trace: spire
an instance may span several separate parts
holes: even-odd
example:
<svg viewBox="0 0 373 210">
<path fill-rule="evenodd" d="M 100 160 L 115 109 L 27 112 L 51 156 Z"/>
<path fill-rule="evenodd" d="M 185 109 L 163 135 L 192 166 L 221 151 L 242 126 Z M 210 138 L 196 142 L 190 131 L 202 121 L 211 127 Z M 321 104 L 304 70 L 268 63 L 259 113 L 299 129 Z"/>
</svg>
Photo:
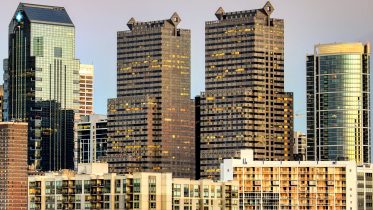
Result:
<svg viewBox="0 0 373 210">
<path fill-rule="evenodd" d="M 271 5 L 270 1 L 266 1 L 268 2 L 264 5 L 263 9 L 265 13 L 269 16 L 271 15 L 274 10 L 274 8 L 272 4 Z"/>
<path fill-rule="evenodd" d="M 219 7 L 219 8 L 216 12 L 215 14 L 219 21 L 220 20 L 223 18 L 223 17 L 225 13 L 224 9 L 221 7 Z"/>
<path fill-rule="evenodd" d="M 181 19 L 179 15 L 175 12 L 175 14 L 174 12 L 170 19 L 174 26 L 176 26 L 180 23 Z"/>
<path fill-rule="evenodd" d="M 130 30 L 132 30 L 133 26 L 136 22 L 136 21 L 133 17 L 127 22 L 127 26 L 128 26 Z"/>
</svg>

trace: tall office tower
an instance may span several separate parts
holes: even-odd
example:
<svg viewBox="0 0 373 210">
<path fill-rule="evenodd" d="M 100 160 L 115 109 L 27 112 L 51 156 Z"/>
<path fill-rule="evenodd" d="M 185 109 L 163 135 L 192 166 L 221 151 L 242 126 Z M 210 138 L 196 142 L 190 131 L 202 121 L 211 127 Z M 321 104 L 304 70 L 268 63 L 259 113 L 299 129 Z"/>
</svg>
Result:
<svg viewBox="0 0 373 210">
<path fill-rule="evenodd" d="M 79 72 L 80 78 L 80 93 L 79 104 L 80 102 L 79 114 L 82 116 L 90 115 L 93 114 L 93 92 L 94 72 L 94 66 L 92 65 L 84 64 L 80 64 L 80 68 Z"/>
<path fill-rule="evenodd" d="M 201 177 L 219 178 L 219 166 L 224 158 L 239 158 L 241 148 L 253 148 L 256 160 L 288 160 L 292 158 L 292 148 L 291 143 L 293 136 L 293 94 L 284 92 L 284 20 L 276 19 L 270 17 L 274 9 L 268 1 L 263 8 L 254 10 L 233 12 L 226 12 L 220 7 L 216 13 L 217 20 L 206 22 L 205 29 L 205 66 L 206 70 L 205 79 L 206 92 L 201 95 Z"/>
<path fill-rule="evenodd" d="M 3 117 L 3 113 L 4 97 L 4 86 L 2 85 L 0 85 L 0 120 L 1 122 Z"/>
<path fill-rule="evenodd" d="M 76 123 L 76 139 L 75 144 L 76 160 L 75 167 L 80 163 L 90 163 L 99 162 L 106 156 L 107 146 L 107 120 L 106 116 L 102 115 L 90 115 L 86 116 L 81 116 L 81 120 Z"/>
<path fill-rule="evenodd" d="M 307 135 L 301 132 L 294 132 L 293 145 L 293 159 L 295 160 L 304 161 L 306 160 L 307 148 Z"/>
<path fill-rule="evenodd" d="M 27 210 L 27 167 L 27 123 L 9 122 L 0 122 L 0 210 Z"/>
<path fill-rule="evenodd" d="M 361 43 L 335 43 L 333 44 L 323 44 L 315 46 L 314 55 L 307 56 L 307 138 L 308 152 L 307 156 L 308 160 L 336 160 L 340 159 L 355 160 L 358 164 L 371 162 L 370 109 L 370 45 Z"/>
<path fill-rule="evenodd" d="M 195 135 L 194 122 L 194 103 L 190 98 L 190 30 L 177 28 L 180 21 L 178 14 L 174 13 L 170 19 L 148 22 L 137 22 L 132 17 L 128 23 L 129 30 L 118 32 L 117 85 L 117 98 L 109 100 L 108 105 L 108 155 L 109 167 L 112 172 L 123 173 L 139 171 L 154 172 L 173 172 L 175 177 L 194 177 L 194 139 Z"/>
<path fill-rule="evenodd" d="M 28 164 L 33 166 L 37 170 L 58 170 L 62 168 L 73 168 L 73 142 L 74 114 L 79 108 L 79 60 L 75 59 L 75 28 L 65 9 L 61 7 L 46 6 L 20 3 L 9 25 L 9 49 L 8 66 L 4 73 L 6 103 L 6 115 L 5 120 L 28 121 Z"/>
</svg>

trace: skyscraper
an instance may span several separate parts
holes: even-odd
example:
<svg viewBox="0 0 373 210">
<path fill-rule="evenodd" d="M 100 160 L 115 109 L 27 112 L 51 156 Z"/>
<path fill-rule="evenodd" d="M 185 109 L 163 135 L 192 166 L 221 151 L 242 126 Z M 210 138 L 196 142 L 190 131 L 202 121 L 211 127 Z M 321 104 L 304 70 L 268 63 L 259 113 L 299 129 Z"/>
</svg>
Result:
<svg viewBox="0 0 373 210">
<path fill-rule="evenodd" d="M 370 109 L 370 45 L 359 43 L 335 43 L 333 44 L 321 44 L 315 46 L 314 55 L 307 56 L 307 138 L 308 152 L 307 156 L 308 160 L 338 160 L 340 159 L 355 160 L 358 164 L 371 162 Z"/>
<path fill-rule="evenodd" d="M 75 57 L 75 28 L 65 9 L 61 7 L 28 4 L 20 3 L 9 25 L 9 55 L 7 68 L 4 73 L 6 105 L 5 110 L 5 120 L 28 121 L 28 164 L 33 166 L 37 170 L 57 170 L 63 168 L 73 168 L 73 136 L 74 114 L 79 108 L 79 61 Z"/>
<path fill-rule="evenodd" d="M 284 20 L 271 18 L 274 8 L 268 1 L 263 8 L 248 11 L 226 12 L 220 7 L 216 13 L 217 20 L 206 22 L 205 27 L 205 83 L 206 91 L 201 96 L 201 118 L 200 122 L 201 132 L 201 177 L 219 178 L 220 164 L 225 158 L 240 158 L 240 149 L 249 148 L 254 150 L 254 156 L 256 160 L 288 160 L 292 158 L 292 149 L 291 140 L 293 136 L 293 94 L 284 92 Z"/>
<path fill-rule="evenodd" d="M 80 64 L 79 77 L 80 75 L 80 96 L 79 100 L 80 104 L 79 113 L 82 116 L 90 115 L 93 114 L 93 91 L 94 71 L 94 67 L 93 65 L 85 64 Z"/>
<path fill-rule="evenodd" d="M 176 28 L 181 20 L 175 12 L 170 19 L 147 22 L 139 22 L 131 18 L 128 24 L 130 30 L 118 32 L 117 85 L 117 98 L 109 100 L 108 105 L 108 159 L 111 172 L 124 173 L 138 171 L 167 172 L 173 172 L 175 177 L 194 177 L 194 104 L 190 97 L 190 30 Z"/>
<path fill-rule="evenodd" d="M 9 122 L 0 122 L 0 209 L 5 210 L 27 210 L 27 172 L 27 123 Z"/>
</svg>

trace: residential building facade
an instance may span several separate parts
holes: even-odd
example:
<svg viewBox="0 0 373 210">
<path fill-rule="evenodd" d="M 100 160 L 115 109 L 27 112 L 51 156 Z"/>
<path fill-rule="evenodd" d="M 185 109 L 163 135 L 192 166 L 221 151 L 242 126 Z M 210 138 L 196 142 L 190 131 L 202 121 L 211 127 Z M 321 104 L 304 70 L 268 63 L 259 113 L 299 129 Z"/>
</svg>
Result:
<svg viewBox="0 0 373 210">
<path fill-rule="evenodd" d="M 75 28 L 65 9 L 60 7 L 20 3 L 9 25 L 9 56 L 7 61 L 8 65 L 4 72 L 5 94 L 6 103 L 4 120 L 9 121 L 13 120 L 28 122 L 28 164 L 37 170 L 57 170 L 63 168 L 73 168 L 73 143 L 74 115 L 79 108 L 79 61 L 75 57 Z"/>
<path fill-rule="evenodd" d="M 132 210 L 184 210 L 182 209 L 194 210 L 207 209 L 212 210 L 238 210 L 238 182 L 234 181 L 222 182 L 214 182 L 211 180 L 193 180 L 185 178 L 173 178 L 171 173 L 136 172 L 132 174 L 120 175 L 113 173 L 108 173 L 108 165 L 105 163 L 91 163 L 89 164 L 79 164 L 77 172 L 67 170 L 63 170 L 59 172 L 52 172 L 39 175 L 29 176 L 29 197 L 28 204 L 30 210 L 49 209 L 88 209 L 121 210 L 125 209 Z"/>
<path fill-rule="evenodd" d="M 365 165 L 360 165 L 357 169 L 357 189 L 358 197 L 357 195 L 358 203 L 358 210 L 366 210 L 373 209 L 373 164 L 363 164 Z"/>
<path fill-rule="evenodd" d="M 175 177 L 195 177 L 194 146 L 195 137 L 194 104 L 190 97 L 190 30 L 181 29 L 177 27 L 181 19 L 175 12 L 170 19 L 147 22 L 139 22 L 132 18 L 127 24 L 130 30 L 118 32 L 117 85 L 117 98 L 108 100 L 108 161 L 111 172 L 121 173 L 140 172 L 172 172 Z"/>
<path fill-rule="evenodd" d="M 298 160 L 302 161 L 306 160 L 307 148 L 307 135 L 301 132 L 294 132 L 293 145 L 293 154 L 294 160 Z"/>
<path fill-rule="evenodd" d="M 321 44 L 315 46 L 314 55 L 307 56 L 307 134 L 308 160 L 354 160 L 359 164 L 371 162 L 370 109 L 370 45 L 361 43 L 334 43 L 332 44 Z"/>
<path fill-rule="evenodd" d="M 197 210 L 201 209 L 218 210 L 239 210 L 238 182 L 234 181 L 222 182 L 221 181 L 215 182 L 210 179 L 206 179 L 194 180 L 182 178 L 174 178 L 172 181 L 173 184 L 172 189 L 172 209 L 175 210 L 180 209 L 178 210 L 188 209 Z"/>
<path fill-rule="evenodd" d="M 309 210 L 330 209 L 358 209 L 357 172 L 357 164 L 353 161 L 255 161 L 253 158 L 253 150 L 240 151 L 242 155 L 241 159 L 226 159 L 221 166 L 221 175 L 222 181 L 234 180 L 239 182 L 240 205 L 240 209 L 305 209 Z"/>
<path fill-rule="evenodd" d="M 76 131 L 75 137 L 76 135 L 75 144 L 75 157 L 76 161 L 75 166 L 76 166 L 80 163 L 91 163 L 103 161 L 106 155 L 107 149 L 107 117 L 103 115 L 89 115 L 87 116 L 81 116 L 80 120 L 76 122 L 76 128 L 75 133 Z"/>
<path fill-rule="evenodd" d="M 27 123 L 13 122 L 0 122 L 0 210 L 27 210 L 27 173 L 28 168 L 27 163 Z"/>
<path fill-rule="evenodd" d="M 79 164 L 77 172 L 69 170 L 62 170 L 58 172 L 49 172 L 42 175 L 29 176 L 28 205 L 30 210 L 57 209 L 103 209 L 108 210 L 121 209 L 125 209 L 125 199 L 124 195 L 126 190 L 126 177 L 108 173 L 108 167 L 106 163 L 91 163 L 87 164 Z"/>
<path fill-rule="evenodd" d="M 93 97 L 94 91 L 93 87 L 94 83 L 94 67 L 93 65 L 85 64 L 80 64 L 79 75 L 79 85 L 80 91 L 79 100 L 80 106 L 79 111 L 79 115 L 83 116 L 90 115 L 94 114 Z"/>
<path fill-rule="evenodd" d="M 220 7 L 215 14 L 218 20 L 205 22 L 205 86 L 206 90 L 201 96 L 201 117 L 200 121 L 201 145 L 201 177 L 218 179 L 220 174 L 220 164 L 224 159 L 234 157 L 240 158 L 240 149 L 247 148 L 253 148 L 256 160 L 292 160 L 293 118 L 293 95 L 284 91 L 284 21 L 280 19 L 270 18 L 274 8 L 268 1 L 263 8 L 248 11 L 226 12 Z"/>
</svg>

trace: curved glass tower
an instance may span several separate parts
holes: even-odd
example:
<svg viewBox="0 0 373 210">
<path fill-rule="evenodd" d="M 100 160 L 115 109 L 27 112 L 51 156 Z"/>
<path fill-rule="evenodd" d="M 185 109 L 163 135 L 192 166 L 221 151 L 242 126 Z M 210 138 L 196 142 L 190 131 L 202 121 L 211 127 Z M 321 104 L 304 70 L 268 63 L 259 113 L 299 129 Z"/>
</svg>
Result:
<svg viewBox="0 0 373 210">
<path fill-rule="evenodd" d="M 337 44 L 324 44 L 315 46 L 315 54 L 307 57 L 307 122 L 308 136 L 307 151 L 309 160 L 354 160 L 358 163 L 365 163 L 370 162 L 370 78 L 370 45 L 359 43 L 341 43 Z"/>
</svg>

